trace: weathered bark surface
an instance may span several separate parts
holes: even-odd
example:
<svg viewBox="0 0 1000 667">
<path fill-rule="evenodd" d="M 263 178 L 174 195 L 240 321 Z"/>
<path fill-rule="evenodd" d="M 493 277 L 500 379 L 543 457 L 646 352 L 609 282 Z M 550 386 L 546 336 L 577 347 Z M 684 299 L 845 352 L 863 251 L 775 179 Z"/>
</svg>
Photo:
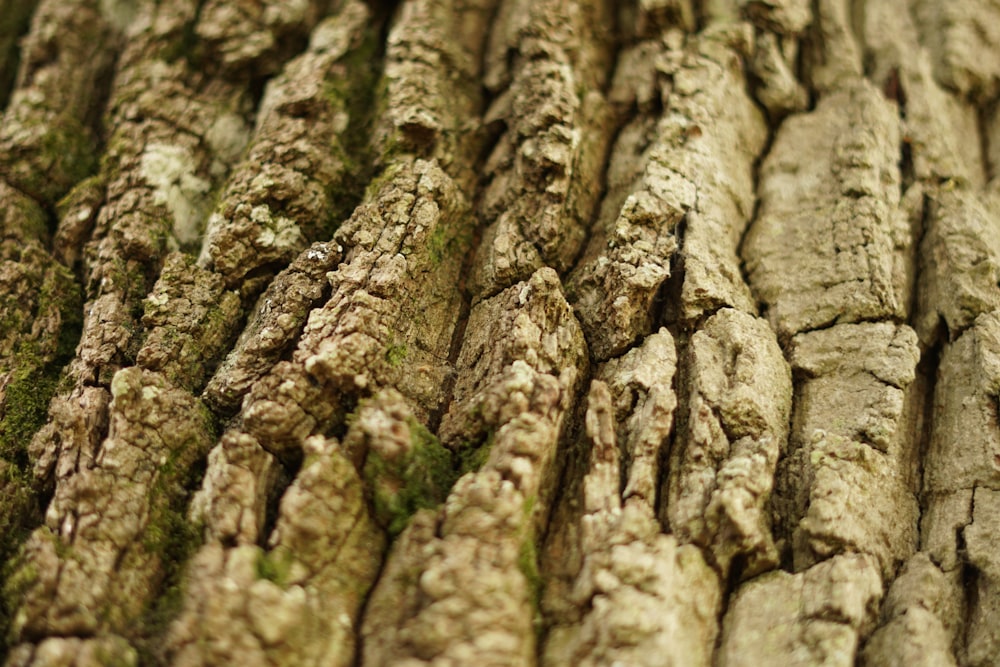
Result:
<svg viewBox="0 0 1000 667">
<path fill-rule="evenodd" d="M 0 654 L 8 667 L 127 665 L 540 665 L 911 665 L 1000 665 L 1000 196 L 1000 5 L 990 0 L 369 0 L 41 0 L 0 3 Z"/>
</svg>

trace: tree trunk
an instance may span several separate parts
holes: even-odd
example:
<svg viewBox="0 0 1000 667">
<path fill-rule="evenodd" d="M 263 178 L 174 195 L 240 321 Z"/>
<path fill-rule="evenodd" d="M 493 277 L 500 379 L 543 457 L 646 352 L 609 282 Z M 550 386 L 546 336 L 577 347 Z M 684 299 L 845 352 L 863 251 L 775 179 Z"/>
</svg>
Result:
<svg viewBox="0 0 1000 667">
<path fill-rule="evenodd" d="M 126 665 L 379 665 L 1000 666 L 1000 194 L 993 177 L 1000 158 L 1000 6 L 992 0 L 410 0 L 393 4 L 353 0 L 0 0 L 0 252 L 0 545 L 5 664 L 11 667 Z"/>
</svg>

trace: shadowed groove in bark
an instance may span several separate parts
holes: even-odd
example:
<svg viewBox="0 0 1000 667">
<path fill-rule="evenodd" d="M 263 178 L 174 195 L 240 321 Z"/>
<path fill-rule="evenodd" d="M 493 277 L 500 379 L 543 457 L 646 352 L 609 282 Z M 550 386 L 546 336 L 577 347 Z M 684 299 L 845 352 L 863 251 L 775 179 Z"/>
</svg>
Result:
<svg viewBox="0 0 1000 667">
<path fill-rule="evenodd" d="M 19 60 L 18 42 L 28 29 L 31 17 L 37 5 L 37 0 L 30 0 L 26 2 L 20 2 L 16 0 L 6 0 L 0 7 L 4 19 L 0 24 L 0 82 L 0 112 L 6 107 L 11 89 L 13 87 Z"/>
</svg>

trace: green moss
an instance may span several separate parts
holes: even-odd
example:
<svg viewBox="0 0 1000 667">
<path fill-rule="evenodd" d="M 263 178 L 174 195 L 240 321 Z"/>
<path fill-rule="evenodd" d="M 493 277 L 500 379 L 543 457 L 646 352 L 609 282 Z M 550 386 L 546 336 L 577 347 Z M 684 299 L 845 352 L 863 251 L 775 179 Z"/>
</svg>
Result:
<svg viewBox="0 0 1000 667">
<path fill-rule="evenodd" d="M 98 168 L 98 160 L 94 150 L 95 144 L 90 132 L 73 116 L 61 114 L 42 136 L 43 163 L 59 165 L 66 181 L 57 196 L 53 198 L 53 203 L 67 193 L 72 186 L 93 173 Z"/>
<path fill-rule="evenodd" d="M 68 192 L 72 186 L 95 171 L 98 165 L 93 135 L 78 119 L 58 109 L 49 109 L 43 105 L 33 109 L 25 109 L 18 119 L 25 125 L 23 133 L 27 138 L 3 160 L 12 167 L 8 175 L 11 182 L 24 191 L 48 204 L 53 204 Z"/>
<path fill-rule="evenodd" d="M 24 557 L 22 553 L 4 562 L 2 574 L 3 578 L 2 599 L 4 613 L 18 608 L 23 601 L 25 593 L 35 585 L 39 578 L 39 574 L 36 565 Z"/>
<path fill-rule="evenodd" d="M 341 163 L 341 173 L 329 181 L 327 191 L 333 206 L 331 218 L 319 235 L 324 238 L 331 238 L 340 222 L 351 214 L 360 201 L 365 190 L 364 186 L 372 174 L 372 157 L 368 141 L 373 120 L 373 90 L 378 74 L 373 63 L 380 62 L 378 31 L 377 26 L 369 25 L 359 43 L 350 49 L 342 60 L 343 74 L 330 76 L 324 81 L 324 95 L 332 113 L 347 112 L 348 125 L 345 131 L 331 142 L 330 150 Z"/>
<path fill-rule="evenodd" d="M 387 349 L 385 355 L 386 362 L 392 367 L 396 367 L 400 366 L 407 356 L 407 346 L 400 344 L 391 344 Z"/>
<path fill-rule="evenodd" d="M 372 178 L 366 187 L 363 199 L 366 201 L 374 201 L 383 187 L 394 179 L 407 165 L 400 163 L 395 163 L 382 170 L 379 174 Z"/>
<path fill-rule="evenodd" d="M 285 587 L 289 580 L 293 562 L 293 558 L 289 550 L 279 547 L 267 552 L 261 551 L 255 564 L 256 568 L 256 574 L 258 578 L 270 581 L 281 587 Z"/>
<path fill-rule="evenodd" d="M 169 41 L 159 48 L 159 52 L 153 57 L 158 57 L 168 63 L 173 63 L 184 57 L 192 69 L 200 69 L 206 55 L 206 48 L 196 33 L 197 18 L 195 17 L 184 23 L 176 32 Z"/>
<path fill-rule="evenodd" d="M 23 467 L 27 465 L 26 452 L 30 440 L 46 421 L 48 405 L 56 390 L 62 366 L 73 357 L 82 326 L 82 294 L 66 267 L 55 265 L 46 272 L 35 301 L 35 310 L 38 315 L 59 324 L 55 336 L 21 340 L 13 356 L 15 365 L 6 388 L 0 419 L 0 456 Z M 16 322 L 4 322 L 3 335 L 9 338 L 27 337 L 20 327 L 15 327 Z"/>
<path fill-rule="evenodd" d="M 61 265 L 55 265 L 55 271 L 43 282 L 38 299 L 38 313 L 46 313 L 54 309 L 58 311 L 60 320 L 58 336 L 55 342 L 55 355 L 54 364 L 60 367 L 72 359 L 79 341 L 83 325 L 83 297 L 80 287 L 69 270 Z"/>
<path fill-rule="evenodd" d="M 426 427 L 412 419 L 409 423 L 411 438 L 411 450 L 399 461 L 386 461 L 373 451 L 368 454 L 364 468 L 364 476 L 369 488 L 373 490 L 372 500 L 376 517 L 387 529 L 391 536 L 398 535 L 405 527 L 414 513 L 421 509 L 433 509 L 443 501 L 457 478 L 452 455 Z"/>
<path fill-rule="evenodd" d="M 188 521 L 183 512 L 170 507 L 155 507 L 151 510 L 150 521 L 142 535 L 143 545 L 147 552 L 159 555 L 168 566 L 186 561 L 202 543 L 201 527 Z"/>
<path fill-rule="evenodd" d="M 4 414 L 0 424 L 0 456 L 23 467 L 27 465 L 26 452 L 31 439 L 46 421 L 48 406 L 57 384 L 57 378 L 46 374 L 41 366 L 29 362 L 14 371 L 12 378 L 5 391 Z"/>
<path fill-rule="evenodd" d="M 26 196 L 7 197 L 6 203 L 8 207 L 5 223 L 10 227 L 4 230 L 7 238 L 16 238 L 27 241 L 47 239 L 49 235 L 49 222 L 45 213 L 34 200 Z"/>
<path fill-rule="evenodd" d="M 126 645 L 116 645 L 112 646 L 100 645 L 95 651 L 94 656 L 97 664 L 107 667 L 136 667 L 139 663 L 139 657 L 134 649 Z M 151 664 L 144 661 L 140 664 Z"/>
<path fill-rule="evenodd" d="M 532 592 L 534 604 L 537 607 L 540 601 L 543 582 L 538 568 L 538 564 L 537 548 L 533 539 L 526 537 L 521 543 L 518 556 L 518 567 L 525 578 Z"/>
<path fill-rule="evenodd" d="M 185 583 L 179 572 L 169 578 L 154 601 L 147 608 L 138 624 L 138 628 L 130 639 L 137 652 L 137 663 L 121 663 L 123 664 L 157 665 L 166 664 L 162 656 L 162 638 L 171 624 L 182 612 L 184 600 Z M 101 660 L 101 664 L 109 664 Z"/>
<path fill-rule="evenodd" d="M 39 573 L 35 564 L 18 552 L 12 558 L 9 551 L 10 547 L 9 537 L 3 536 L 9 542 L 4 545 L 4 559 L 0 577 L 2 577 L 2 588 L 0 594 L 0 632 L 2 632 L 2 641 L 0 641 L 0 653 L 6 644 L 10 645 L 14 643 L 15 638 L 11 636 L 11 624 L 15 611 L 22 605 L 26 593 L 35 585 L 39 578 Z"/>
<path fill-rule="evenodd" d="M 487 435 L 486 441 L 482 444 L 466 443 L 460 448 L 457 455 L 459 464 L 459 474 L 463 475 L 469 472 L 475 472 L 481 469 L 488 459 L 495 439 L 495 431 L 491 429 Z"/>
<path fill-rule="evenodd" d="M 138 651 L 140 665 L 164 664 L 160 646 L 162 637 L 171 623 L 180 614 L 184 598 L 184 566 L 203 543 L 203 527 L 201 523 L 190 521 L 185 513 L 189 493 L 185 490 L 200 477 L 200 468 L 189 465 L 182 457 L 191 456 L 182 447 L 172 453 L 160 469 L 149 496 L 150 513 L 147 525 L 141 537 L 143 550 L 158 557 L 163 573 L 163 580 L 159 591 L 150 601 L 145 611 L 129 633 L 131 641 Z"/>
<path fill-rule="evenodd" d="M 11 557 L 25 540 L 33 527 L 40 524 L 42 511 L 36 495 L 38 491 L 28 456 L 28 447 L 32 438 L 46 422 L 49 404 L 57 389 L 63 364 L 73 356 L 82 324 L 82 297 L 79 289 L 68 270 L 58 264 L 45 272 L 35 303 L 35 310 L 51 324 L 58 323 L 58 330 L 38 338 L 26 338 L 31 334 L 20 329 L 7 329 L 2 334 L 20 340 L 13 356 L 15 367 L 11 369 L 0 410 L 0 535 L 0 561 L 4 562 L 4 594 L 0 606 L 0 632 L 9 625 L 10 615 L 19 605 L 24 591 L 37 577 L 37 573 L 19 559 Z M 68 548 L 61 540 L 51 534 L 57 553 Z"/>
<path fill-rule="evenodd" d="M 523 529 L 524 534 L 519 549 L 517 566 L 525 579 L 530 591 L 533 608 L 533 622 L 536 632 L 542 632 L 542 621 L 540 607 L 543 590 L 543 580 L 539 571 L 537 547 L 534 539 L 533 520 L 534 505 L 536 500 L 535 496 L 531 496 L 525 500 L 523 511 L 524 522 Z"/>
<path fill-rule="evenodd" d="M 452 239 L 449 239 L 446 234 L 447 231 L 444 225 L 438 223 L 428 240 L 428 255 L 433 266 L 440 265 L 442 261 L 449 251 Z"/>
</svg>

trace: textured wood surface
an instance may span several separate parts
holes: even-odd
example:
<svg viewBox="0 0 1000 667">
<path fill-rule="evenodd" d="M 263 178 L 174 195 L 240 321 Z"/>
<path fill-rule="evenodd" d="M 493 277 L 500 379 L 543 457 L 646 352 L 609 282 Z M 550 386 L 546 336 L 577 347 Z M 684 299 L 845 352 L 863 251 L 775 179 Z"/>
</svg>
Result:
<svg viewBox="0 0 1000 667">
<path fill-rule="evenodd" d="M 969 666 L 1000 665 L 1000 415 L 1000 6 L 993 0 L 177 0 L 0 0 L 0 659 L 9 667 L 94 667 L 106 665 L 377 666 Z"/>
</svg>

